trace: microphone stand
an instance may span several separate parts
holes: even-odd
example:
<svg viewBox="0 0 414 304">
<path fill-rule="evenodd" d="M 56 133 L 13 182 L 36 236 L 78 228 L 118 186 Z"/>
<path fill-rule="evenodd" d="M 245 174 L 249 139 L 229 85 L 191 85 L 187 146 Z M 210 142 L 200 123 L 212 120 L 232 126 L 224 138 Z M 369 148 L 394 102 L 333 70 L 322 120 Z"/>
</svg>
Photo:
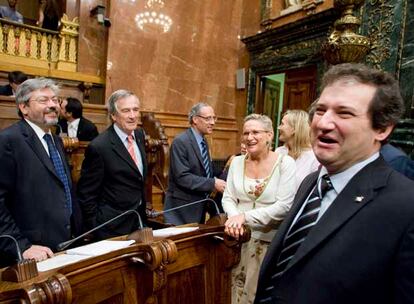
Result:
<svg viewBox="0 0 414 304">
<path fill-rule="evenodd" d="M 134 234 L 134 237 L 133 239 L 140 242 L 149 242 L 149 234 L 148 229 L 151 229 L 151 236 L 152 234 L 152 229 L 150 228 L 144 228 L 143 225 L 142 220 L 139 214 L 136 210 L 128 210 L 111 219 L 82 234 L 73 239 L 63 242 L 57 245 L 56 250 L 61 251 L 65 249 L 75 242 L 103 227 L 124 216 L 128 214 L 133 213 L 137 215 L 139 223 L 139 230 L 136 231 L 145 231 L 147 232 L 137 233 L 136 234 L 132 233 L 131 235 Z"/>
<path fill-rule="evenodd" d="M 217 213 L 218 214 L 208 220 L 206 224 L 211 225 L 224 225 L 224 224 L 226 220 L 226 216 L 225 214 L 221 214 L 218 207 L 216 202 L 212 199 L 210 198 L 206 198 L 197 201 L 188 203 L 183 205 L 171 208 L 166 210 L 160 211 L 152 211 L 149 213 L 149 217 L 154 218 L 160 215 L 177 210 L 183 208 L 184 208 L 201 203 L 206 202 L 210 202 L 214 204 Z"/>
<path fill-rule="evenodd" d="M 6 235 L 0 235 L 0 238 L 6 238 L 10 239 L 15 243 L 18 260 L 17 264 L 9 267 L 2 272 L 2 280 L 7 281 L 16 282 L 20 282 L 28 280 L 38 276 L 38 271 L 36 261 L 33 259 L 23 259 L 20 248 L 17 241 L 13 236 L 5 234 Z"/>
</svg>

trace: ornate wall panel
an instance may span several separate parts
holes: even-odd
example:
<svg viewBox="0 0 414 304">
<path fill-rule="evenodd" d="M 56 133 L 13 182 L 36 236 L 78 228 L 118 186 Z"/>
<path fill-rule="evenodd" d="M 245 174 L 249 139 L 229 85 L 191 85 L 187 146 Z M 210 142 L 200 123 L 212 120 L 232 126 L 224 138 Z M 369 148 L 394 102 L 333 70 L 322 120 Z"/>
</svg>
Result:
<svg viewBox="0 0 414 304">
<path fill-rule="evenodd" d="M 372 40 L 372 46 L 370 54 L 366 57 L 366 62 L 375 67 L 389 72 L 393 74 L 399 79 L 402 95 L 405 102 L 406 110 L 405 118 L 399 124 L 393 134 L 391 142 L 399 146 L 412 156 L 414 156 L 414 121 L 413 117 L 414 111 L 414 90 L 413 86 L 414 78 L 414 51 L 413 47 L 414 41 L 414 2 L 411 0 L 367 0 L 363 9 L 363 18 L 362 33 L 368 35 Z"/>
<path fill-rule="evenodd" d="M 334 21 L 338 17 L 338 13 L 332 9 L 319 14 L 313 15 L 293 23 L 277 28 L 269 30 L 251 37 L 244 38 L 242 41 L 245 43 L 250 54 L 251 64 L 249 71 L 247 112 L 250 113 L 254 111 L 256 86 L 256 80 L 258 75 L 273 73 L 316 64 L 319 78 L 326 68 L 321 53 L 321 48 Z"/>
</svg>

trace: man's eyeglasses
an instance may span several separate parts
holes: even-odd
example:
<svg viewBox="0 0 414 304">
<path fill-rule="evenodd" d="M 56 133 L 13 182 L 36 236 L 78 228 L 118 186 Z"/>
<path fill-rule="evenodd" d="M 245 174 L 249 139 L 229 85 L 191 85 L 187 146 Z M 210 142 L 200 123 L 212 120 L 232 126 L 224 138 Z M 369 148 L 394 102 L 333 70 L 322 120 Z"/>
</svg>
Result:
<svg viewBox="0 0 414 304">
<path fill-rule="evenodd" d="M 217 117 L 215 116 L 211 116 L 205 117 L 207 116 L 195 115 L 201 118 L 207 122 L 217 122 Z"/>
<path fill-rule="evenodd" d="M 254 137 L 256 137 L 261 133 L 266 133 L 270 131 L 262 130 L 251 130 L 253 131 L 249 131 L 243 132 L 243 136 L 244 138 L 248 138 L 250 134 L 251 135 Z"/>
<path fill-rule="evenodd" d="M 30 100 L 33 100 L 39 103 L 44 105 L 48 103 L 50 99 L 50 101 L 55 104 L 59 104 L 60 103 L 60 99 L 57 97 L 51 97 L 41 96 Z"/>
</svg>

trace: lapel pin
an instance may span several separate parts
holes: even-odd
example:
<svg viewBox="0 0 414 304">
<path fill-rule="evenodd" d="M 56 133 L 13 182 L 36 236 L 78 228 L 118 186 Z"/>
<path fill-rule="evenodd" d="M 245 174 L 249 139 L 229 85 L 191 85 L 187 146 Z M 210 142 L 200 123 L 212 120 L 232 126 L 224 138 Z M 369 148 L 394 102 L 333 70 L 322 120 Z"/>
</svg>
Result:
<svg viewBox="0 0 414 304">
<path fill-rule="evenodd" d="M 359 203 L 363 201 L 364 197 L 365 196 L 357 196 L 356 198 L 355 196 L 355 201 Z"/>
</svg>

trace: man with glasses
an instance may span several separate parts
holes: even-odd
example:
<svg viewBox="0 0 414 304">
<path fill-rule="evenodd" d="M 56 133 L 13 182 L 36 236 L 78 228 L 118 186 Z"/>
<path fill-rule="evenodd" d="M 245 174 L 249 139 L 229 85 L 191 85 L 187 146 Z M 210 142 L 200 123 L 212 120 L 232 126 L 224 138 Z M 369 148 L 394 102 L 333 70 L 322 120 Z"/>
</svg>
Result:
<svg viewBox="0 0 414 304">
<path fill-rule="evenodd" d="M 59 110 L 58 87 L 52 80 L 43 78 L 26 80 L 19 87 L 16 93 L 16 103 L 22 117 L 20 121 L 0 132 L 0 235 L 8 235 L 16 239 L 24 258 L 33 258 L 39 261 L 53 256 L 53 251 L 59 243 L 70 239 L 75 229 L 79 227 L 79 223 L 75 221 L 80 213 L 71 192 L 71 185 L 70 172 L 64 156 L 63 146 L 59 138 L 51 133 L 50 127 L 57 123 Z M 13 263 L 17 256 L 16 246 L 11 240 L 2 238 L 0 242 L 0 264 L 5 265 Z"/>
<path fill-rule="evenodd" d="M 212 133 L 216 120 L 213 108 L 207 104 L 203 103 L 198 103 L 192 107 L 188 115 L 190 128 L 180 134 L 173 140 L 170 151 L 169 183 L 164 206 L 164 210 L 168 210 L 189 203 L 204 199 L 214 190 L 223 193 L 226 183 L 225 181 L 214 177 L 212 164 L 207 141 L 204 136 Z M 205 213 L 207 209 L 208 202 L 197 204 L 172 211 L 164 214 L 165 222 L 177 225 L 196 222 L 203 223 L 205 219 Z"/>
</svg>

